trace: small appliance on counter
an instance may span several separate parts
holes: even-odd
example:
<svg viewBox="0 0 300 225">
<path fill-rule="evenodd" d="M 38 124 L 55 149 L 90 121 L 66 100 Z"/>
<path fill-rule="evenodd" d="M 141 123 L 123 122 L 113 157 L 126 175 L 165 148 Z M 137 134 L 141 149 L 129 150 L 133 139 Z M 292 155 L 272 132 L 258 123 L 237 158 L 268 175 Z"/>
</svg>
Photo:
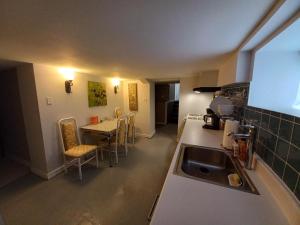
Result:
<svg viewBox="0 0 300 225">
<path fill-rule="evenodd" d="M 227 134 L 231 133 L 235 134 L 238 133 L 239 123 L 239 121 L 233 120 L 226 120 L 225 125 L 223 139 L 222 146 L 226 149 L 231 150 L 233 147 L 233 143 L 232 136 Z"/>
<path fill-rule="evenodd" d="M 234 110 L 234 107 L 232 103 L 228 98 L 222 96 L 218 96 L 214 98 L 210 104 L 209 108 L 207 109 L 207 113 L 204 117 L 205 124 L 203 128 L 219 130 L 220 129 L 224 129 L 224 124 L 226 119 L 229 119 L 232 114 Z"/>
<path fill-rule="evenodd" d="M 203 115 L 202 114 L 188 113 L 185 118 L 187 119 L 198 120 L 202 120 L 203 119 Z"/>
<path fill-rule="evenodd" d="M 203 117 L 205 124 L 204 126 L 203 124 L 203 128 L 208 129 L 220 130 L 219 129 L 220 125 L 219 122 L 220 124 L 220 119 L 218 115 L 213 112 L 214 111 L 209 108 L 206 109 L 207 113 L 207 114 L 203 116 Z"/>
</svg>

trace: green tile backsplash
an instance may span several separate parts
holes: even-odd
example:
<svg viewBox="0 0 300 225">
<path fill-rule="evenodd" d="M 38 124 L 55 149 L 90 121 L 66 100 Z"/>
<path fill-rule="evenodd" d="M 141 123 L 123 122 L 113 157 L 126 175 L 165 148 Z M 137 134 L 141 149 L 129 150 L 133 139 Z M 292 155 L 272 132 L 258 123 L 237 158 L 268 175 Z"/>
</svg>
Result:
<svg viewBox="0 0 300 225">
<path fill-rule="evenodd" d="M 273 165 L 272 167 L 274 171 L 275 171 L 278 176 L 282 178 L 285 166 L 285 164 L 283 160 L 279 157 L 275 155 L 274 158 Z"/>
<path fill-rule="evenodd" d="M 284 139 L 288 141 L 290 141 L 291 137 L 292 130 L 293 126 L 292 122 L 287 121 L 285 120 L 281 120 L 280 126 L 279 129 L 279 136 Z"/>
<path fill-rule="evenodd" d="M 269 129 L 270 129 L 272 133 L 277 134 L 278 134 L 280 122 L 280 119 L 278 117 L 270 116 Z"/>
<path fill-rule="evenodd" d="M 284 181 L 291 190 L 294 190 L 296 186 L 297 183 L 298 173 L 288 165 L 285 168 L 284 175 L 283 179 Z"/>
<path fill-rule="evenodd" d="M 300 149 L 295 146 L 291 145 L 290 148 L 288 156 L 288 158 L 287 162 L 299 172 L 300 172 Z"/>
<path fill-rule="evenodd" d="M 269 127 L 270 117 L 270 116 L 266 114 L 262 114 L 261 121 L 261 126 L 264 128 L 268 128 Z"/>
<path fill-rule="evenodd" d="M 294 129 L 292 137 L 292 143 L 296 145 L 298 147 L 300 147 L 300 124 L 295 123 Z"/>
<path fill-rule="evenodd" d="M 240 120 L 244 120 L 253 124 L 257 127 L 257 136 L 255 144 L 255 149 L 257 153 L 269 166 L 296 196 L 300 201 L 300 118 L 294 116 L 259 108 L 253 107 L 247 105 L 248 93 L 249 84 L 244 83 L 240 84 L 236 84 L 224 86 L 222 89 L 226 96 L 242 96 L 244 97 L 242 106 L 237 107 L 238 111 L 235 112 L 236 119 Z M 245 95 L 241 95 L 242 92 Z"/>
<path fill-rule="evenodd" d="M 275 153 L 281 158 L 284 160 L 286 160 L 288 155 L 289 147 L 289 143 L 279 138 L 278 137 L 276 149 Z"/>
</svg>

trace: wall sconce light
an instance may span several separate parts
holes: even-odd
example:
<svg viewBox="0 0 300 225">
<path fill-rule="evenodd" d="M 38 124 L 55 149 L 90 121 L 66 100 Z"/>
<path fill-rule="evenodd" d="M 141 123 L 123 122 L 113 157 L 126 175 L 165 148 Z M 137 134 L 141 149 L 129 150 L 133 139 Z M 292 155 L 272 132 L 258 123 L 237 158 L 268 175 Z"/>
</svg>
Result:
<svg viewBox="0 0 300 225">
<path fill-rule="evenodd" d="M 120 80 L 116 78 L 115 77 L 112 81 L 114 88 L 114 93 L 117 94 L 119 89 L 120 81 Z"/>
<path fill-rule="evenodd" d="M 72 93 L 71 86 L 72 88 L 73 84 L 72 80 L 66 80 L 65 83 L 65 89 L 66 93 Z"/>
<path fill-rule="evenodd" d="M 71 88 L 73 85 L 74 76 L 75 72 L 73 69 L 67 68 L 62 68 L 58 70 L 60 71 L 59 72 L 64 75 L 65 79 L 66 79 L 65 82 L 65 89 L 66 93 L 72 93 L 72 89 Z"/>
</svg>

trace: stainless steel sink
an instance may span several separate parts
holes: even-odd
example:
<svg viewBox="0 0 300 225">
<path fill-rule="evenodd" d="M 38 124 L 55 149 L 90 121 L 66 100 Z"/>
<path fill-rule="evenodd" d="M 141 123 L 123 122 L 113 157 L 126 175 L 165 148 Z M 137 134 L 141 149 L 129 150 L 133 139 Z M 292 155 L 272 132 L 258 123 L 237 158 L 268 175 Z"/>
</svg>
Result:
<svg viewBox="0 0 300 225">
<path fill-rule="evenodd" d="M 230 153 L 224 151 L 224 150 L 212 148 L 182 144 L 180 150 L 180 151 L 174 173 L 178 175 L 211 183 L 231 188 L 242 191 L 249 192 L 255 194 L 259 194 L 257 190 L 247 175 L 243 170 L 240 165 L 239 161 L 231 157 Z M 242 181 L 242 185 L 238 187 L 230 186 L 228 179 L 228 175 L 232 173 L 237 173 L 240 177 Z"/>
</svg>

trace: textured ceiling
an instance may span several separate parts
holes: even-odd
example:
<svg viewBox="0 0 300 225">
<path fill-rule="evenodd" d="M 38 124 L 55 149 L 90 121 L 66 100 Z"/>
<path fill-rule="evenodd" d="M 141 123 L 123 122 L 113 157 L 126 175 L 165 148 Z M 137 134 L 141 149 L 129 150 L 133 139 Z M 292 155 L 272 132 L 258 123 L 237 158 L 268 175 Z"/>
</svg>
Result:
<svg viewBox="0 0 300 225">
<path fill-rule="evenodd" d="M 235 49 L 272 5 L 274 0 L 157 0 L 126 0 L 122 1 L 104 0 L 91 0 L 87 1 L 77 0 L 29 0 L 25 1 L 15 0 L 0 0 L 0 58 L 59 66 L 71 66 L 89 73 L 109 75 L 114 71 L 118 71 L 121 76 L 128 77 L 161 78 L 186 76 L 202 70 L 208 70 L 217 69 L 229 52 Z"/>
</svg>

